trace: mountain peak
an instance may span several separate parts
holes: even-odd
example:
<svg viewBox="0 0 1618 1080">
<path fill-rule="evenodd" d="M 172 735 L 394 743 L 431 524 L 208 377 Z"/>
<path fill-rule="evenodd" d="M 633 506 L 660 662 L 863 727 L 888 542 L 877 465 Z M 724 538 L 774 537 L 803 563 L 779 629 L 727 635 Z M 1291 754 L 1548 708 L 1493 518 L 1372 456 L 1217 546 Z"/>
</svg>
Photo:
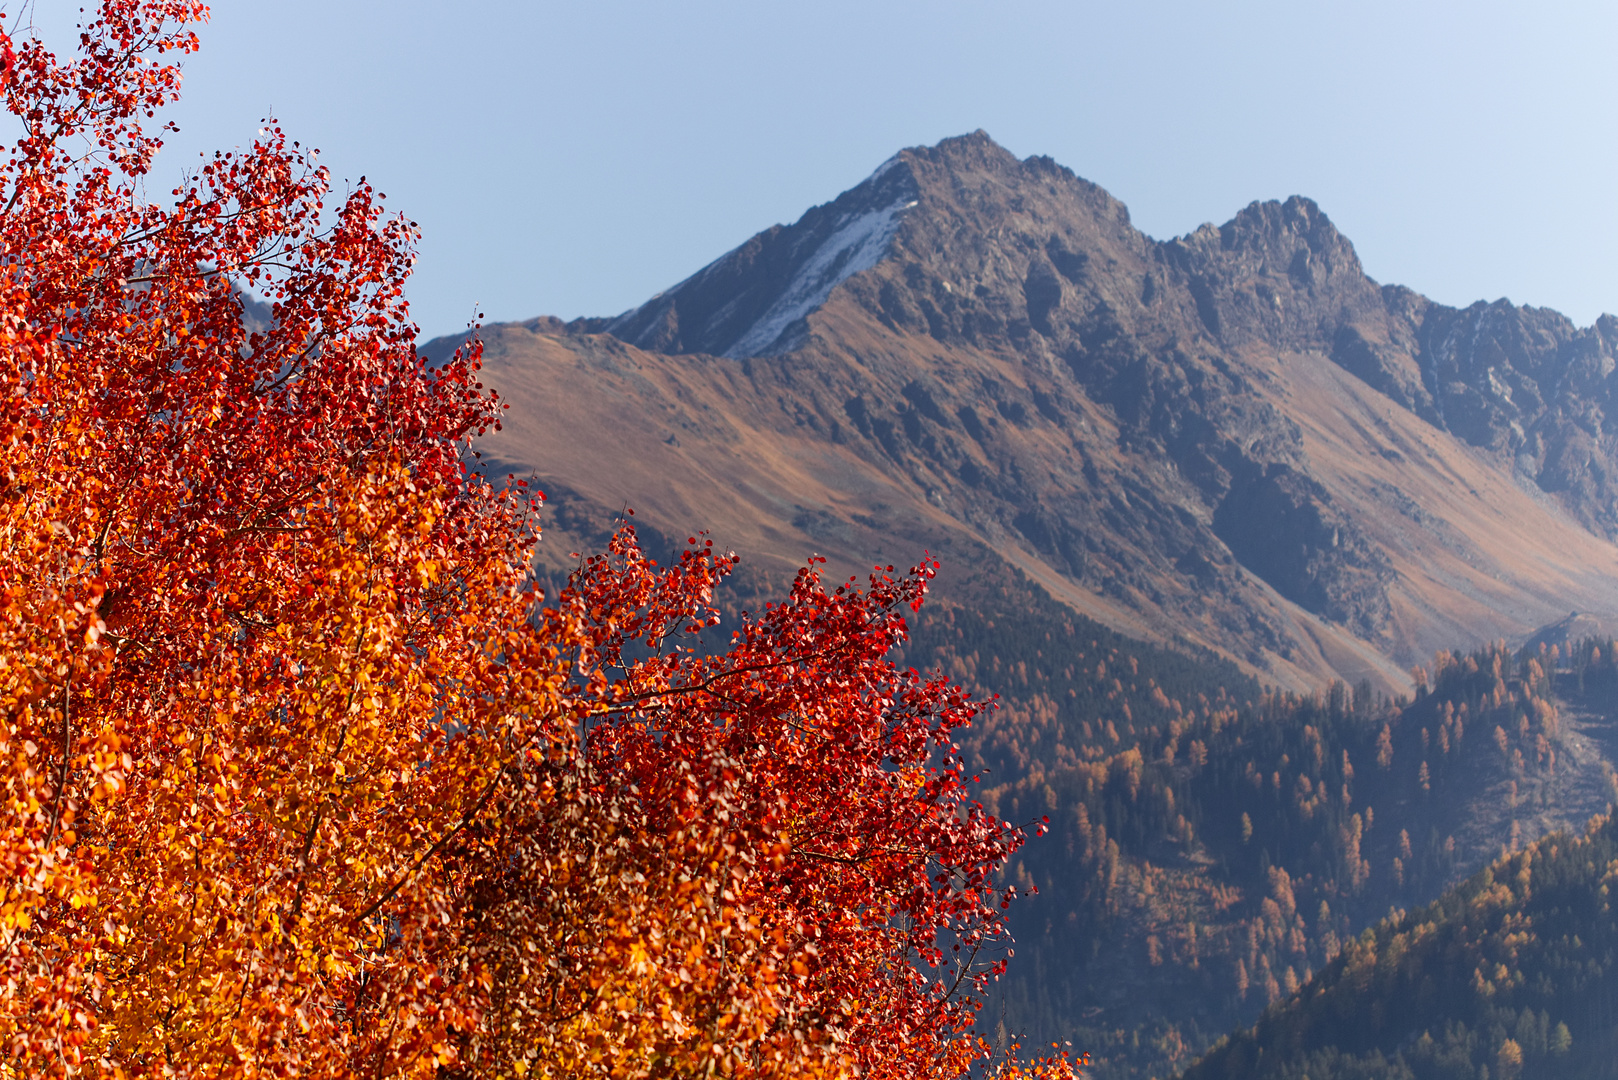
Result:
<svg viewBox="0 0 1618 1080">
<path fill-rule="evenodd" d="M 807 337 L 807 318 L 825 304 L 837 286 L 891 256 L 907 222 L 918 214 L 932 220 L 928 243 L 903 245 L 912 257 L 925 248 L 932 251 L 942 274 L 953 264 L 957 277 L 973 276 L 982 252 L 952 249 L 947 236 L 971 221 L 970 232 L 980 238 L 1016 216 L 1029 214 L 1059 223 L 1069 217 L 1100 218 L 1133 234 L 1125 207 L 1096 185 L 1088 183 L 1048 157 L 1017 158 L 980 129 L 927 147 L 908 148 L 888 159 L 867 178 L 832 201 L 810 209 L 794 225 L 771 227 L 641 306 L 612 319 L 588 321 L 588 329 L 603 330 L 633 345 L 664 352 L 717 354 L 734 358 L 775 355 L 795 348 Z"/>
<path fill-rule="evenodd" d="M 1016 156 L 996 142 L 985 130 L 980 128 L 970 133 L 946 138 L 931 147 L 914 147 L 903 150 L 899 156 L 923 157 L 942 162 L 949 162 L 961 165 L 989 165 L 993 167 L 1012 168 L 1021 164 Z"/>
<path fill-rule="evenodd" d="M 650 301 L 602 325 L 602 329 L 631 344 L 657 351 L 683 353 L 697 352 L 734 357 L 770 355 L 790 349 L 801 340 L 803 320 L 826 301 L 833 289 L 854 274 L 870 269 L 887 254 L 905 213 L 917 206 L 918 190 L 904 152 L 885 161 L 865 180 L 831 202 L 812 208 L 792 226 L 773 226 Z"/>
</svg>

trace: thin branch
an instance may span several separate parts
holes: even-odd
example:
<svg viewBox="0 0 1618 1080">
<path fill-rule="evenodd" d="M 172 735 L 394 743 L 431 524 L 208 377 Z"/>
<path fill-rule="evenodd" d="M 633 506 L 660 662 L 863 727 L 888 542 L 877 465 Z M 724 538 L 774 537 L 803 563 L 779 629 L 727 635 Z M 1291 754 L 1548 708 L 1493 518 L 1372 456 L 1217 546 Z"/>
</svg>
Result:
<svg viewBox="0 0 1618 1080">
<path fill-rule="evenodd" d="M 503 763 L 496 771 L 494 777 L 470 810 L 462 816 L 461 820 L 418 858 L 412 866 L 399 877 L 397 881 L 357 916 L 356 921 L 364 922 L 395 896 L 409 879 L 430 859 L 440 851 L 451 839 L 457 835 L 483 810 L 498 788 L 507 771 L 507 766 Z"/>
<path fill-rule="evenodd" d="M 53 803 L 52 821 L 45 847 L 49 849 L 54 843 L 57 836 L 60 824 L 71 752 L 71 697 L 70 684 L 63 686 L 62 726 L 62 758 Z"/>
<path fill-rule="evenodd" d="M 298 864 L 299 880 L 289 919 L 288 933 L 300 915 L 307 887 L 307 866 L 314 839 L 326 809 L 326 804 L 324 800 L 317 810 L 312 823 L 306 835 Z"/>
</svg>

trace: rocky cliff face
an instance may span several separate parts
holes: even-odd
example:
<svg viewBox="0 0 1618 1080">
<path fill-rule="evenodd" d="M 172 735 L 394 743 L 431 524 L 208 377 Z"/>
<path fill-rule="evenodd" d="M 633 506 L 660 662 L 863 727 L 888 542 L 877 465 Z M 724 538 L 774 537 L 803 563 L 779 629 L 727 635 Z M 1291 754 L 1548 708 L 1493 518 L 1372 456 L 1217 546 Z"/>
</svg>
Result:
<svg viewBox="0 0 1618 1080">
<path fill-rule="evenodd" d="M 806 317 L 825 303 L 834 287 L 854 274 L 871 269 L 887 255 L 904 213 L 917 205 L 917 190 L 911 171 L 895 158 L 869 179 L 831 203 L 813 208 L 793 227 L 773 227 L 653 300 L 615 319 L 588 320 L 589 325 L 650 351 L 713 354 L 736 358 L 777 354 L 802 341 Z"/>
<path fill-rule="evenodd" d="M 1618 321 L 1580 330 L 1556 313 L 1498 303 L 1458 311 L 1367 278 L 1349 242 L 1309 199 L 1250 205 L 1228 223 L 1160 243 L 1135 230 L 1122 203 L 1047 158 L 1017 159 L 979 133 L 898 154 L 862 184 L 789 226 L 773 227 L 639 308 L 614 318 L 490 327 L 489 375 L 518 408 L 488 453 L 613 507 L 625 500 L 675 534 L 708 523 L 728 542 L 786 565 L 818 547 L 852 567 L 920 545 L 994 551 L 1066 601 L 1128 633 L 1211 646 L 1269 680 L 1304 688 L 1334 674 L 1398 687 L 1401 669 L 1438 647 L 1522 633 L 1572 608 L 1617 614 L 1618 446 L 1609 423 Z M 588 417 L 612 433 L 584 453 L 575 444 Z"/>
</svg>

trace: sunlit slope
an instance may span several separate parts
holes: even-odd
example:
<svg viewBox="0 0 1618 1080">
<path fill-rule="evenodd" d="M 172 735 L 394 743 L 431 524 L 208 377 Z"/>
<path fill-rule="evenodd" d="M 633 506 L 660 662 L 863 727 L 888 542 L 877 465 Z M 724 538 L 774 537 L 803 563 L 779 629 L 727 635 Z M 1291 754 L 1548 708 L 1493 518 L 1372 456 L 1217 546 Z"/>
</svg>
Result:
<svg viewBox="0 0 1618 1080">
<path fill-rule="evenodd" d="M 1419 657 L 1490 633 L 1515 641 L 1567 611 L 1618 612 L 1618 547 L 1579 526 L 1555 500 L 1524 485 L 1490 455 L 1426 423 L 1321 356 L 1291 354 L 1253 365 L 1270 378 L 1265 388 L 1300 426 L 1311 471 L 1389 559 L 1396 577 L 1390 586 L 1392 644 L 1399 655 Z"/>
<path fill-rule="evenodd" d="M 819 421 L 834 390 L 838 356 L 788 357 L 748 362 L 696 355 L 652 355 L 605 335 L 570 334 L 552 321 L 487 328 L 485 377 L 510 404 L 503 429 L 479 444 L 497 470 L 535 476 L 563 501 L 586 499 L 604 517 L 631 506 L 647 524 L 672 537 L 705 527 L 768 575 L 786 576 L 812 552 L 827 555 L 840 575 L 978 540 L 1078 610 L 1135 637 L 1205 644 L 1276 684 L 1307 690 L 1335 677 L 1402 688 L 1404 663 L 1450 645 L 1521 635 L 1571 610 L 1618 611 L 1618 548 L 1581 528 L 1549 499 L 1535 498 L 1473 448 L 1430 426 L 1318 355 L 1251 361 L 1255 394 L 1296 420 L 1311 473 L 1389 562 L 1391 614 L 1384 635 L 1370 641 L 1300 606 L 1236 562 L 1216 539 L 1207 549 L 1122 551 L 1137 582 L 1103 591 L 1088 587 L 983 508 L 995 495 L 861 452 L 847 420 L 838 432 Z M 1106 409 L 1090 405 L 1078 422 L 1091 432 L 1073 469 L 1048 467 L 1043 495 L 1053 501 L 1084 497 L 1092 473 L 1125 487 L 1144 464 L 1123 448 Z M 889 358 L 965 381 L 993 378 L 1024 393 L 1016 368 L 987 353 L 889 337 L 882 344 Z M 1018 463 L 1058 463 L 1076 456 L 1070 436 L 1055 424 L 1000 424 L 995 455 L 970 447 L 985 474 L 999 455 Z M 1222 562 L 1241 593 L 1241 604 L 1225 611 L 1176 565 L 1189 557 Z M 876 336 L 859 307 L 834 302 L 814 319 L 838 350 L 857 351 L 856 333 Z M 1282 650 L 1252 649 L 1231 616 L 1250 610 L 1278 629 Z M 542 561 L 565 570 L 578 546 L 561 534 L 542 542 Z M 1184 513 L 1212 516 L 1186 496 Z"/>
<path fill-rule="evenodd" d="M 1018 535 L 960 505 L 960 495 L 868 459 L 807 423 L 797 423 L 782 403 L 786 387 L 770 385 L 776 372 L 717 357 L 650 355 L 605 335 L 557 334 L 553 323 L 493 326 L 485 331 L 486 378 L 510 405 L 503 427 L 479 443 L 490 472 L 533 477 L 565 504 L 590 503 L 592 512 L 605 518 L 632 507 L 638 520 L 673 538 L 703 528 L 744 555 L 748 565 L 777 581 L 794 571 L 810 553 L 827 556 L 834 574 L 862 573 L 874 562 L 913 560 L 925 549 L 948 558 L 951 550 L 982 557 L 977 541 L 1084 614 L 1137 638 L 1186 641 L 1234 655 L 1245 669 L 1255 669 L 1231 648 L 1216 620 L 1183 621 L 1172 601 L 1191 602 L 1193 590 L 1169 578 L 1176 595 L 1161 603 L 1134 587 L 1111 594 L 1093 591 L 1053 566 Z M 1340 674 L 1401 686 L 1402 672 L 1364 643 L 1288 601 L 1256 577 L 1248 577 L 1253 602 L 1309 645 L 1287 660 L 1275 655 L 1258 671 L 1293 686 L 1314 686 Z M 574 563 L 579 541 L 560 529 L 541 543 L 541 564 L 564 572 Z M 1063 452 L 1052 432 L 1035 430 L 1013 436 L 1030 456 Z"/>
</svg>

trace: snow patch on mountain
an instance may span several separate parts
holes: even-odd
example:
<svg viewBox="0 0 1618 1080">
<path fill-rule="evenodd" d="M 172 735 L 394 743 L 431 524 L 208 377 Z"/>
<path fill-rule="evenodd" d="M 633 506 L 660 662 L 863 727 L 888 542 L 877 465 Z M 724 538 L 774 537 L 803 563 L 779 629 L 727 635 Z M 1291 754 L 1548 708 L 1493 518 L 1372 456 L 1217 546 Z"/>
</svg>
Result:
<svg viewBox="0 0 1618 1080">
<path fill-rule="evenodd" d="M 897 232 L 903 212 L 915 206 L 917 200 L 904 193 L 889 205 L 851 214 L 837 225 L 832 234 L 807 258 L 774 303 L 723 355 L 732 358 L 766 355 L 793 326 L 826 301 L 833 289 L 852 275 L 873 268 L 886 253 Z M 890 165 L 883 165 L 871 179 L 879 178 Z"/>
</svg>

